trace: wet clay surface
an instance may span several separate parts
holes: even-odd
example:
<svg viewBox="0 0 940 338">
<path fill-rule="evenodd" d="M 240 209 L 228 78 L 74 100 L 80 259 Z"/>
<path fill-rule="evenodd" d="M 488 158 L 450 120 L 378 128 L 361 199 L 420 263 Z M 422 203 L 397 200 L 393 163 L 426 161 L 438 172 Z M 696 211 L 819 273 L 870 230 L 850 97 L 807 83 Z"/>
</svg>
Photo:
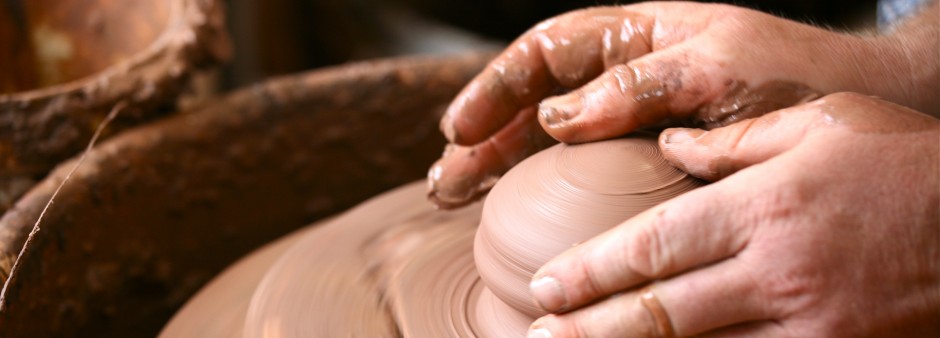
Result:
<svg viewBox="0 0 940 338">
<path fill-rule="evenodd" d="M 757 117 L 767 113 L 813 100 L 821 97 L 821 93 L 800 83 L 784 81 L 769 81 L 753 88 L 748 87 L 745 82 L 730 80 L 728 84 L 729 89 L 723 97 L 700 109 L 692 118 L 692 124 L 697 127 L 702 127 L 706 129 L 711 129 L 731 124 L 741 120 Z"/>
<path fill-rule="evenodd" d="M 233 325 L 243 324 L 243 330 L 236 332 L 247 337 L 313 336 L 426 337 L 521 337 L 540 311 L 532 308 L 527 283 L 537 267 L 573 244 L 595 235 L 660 202 L 699 186 L 700 182 L 665 163 L 653 138 L 644 136 L 574 146 L 559 145 L 539 153 L 514 167 L 495 187 L 483 205 L 476 203 L 455 211 L 438 211 L 424 200 L 423 183 L 416 182 L 376 197 L 325 223 L 281 241 L 294 241 L 286 251 L 280 242 L 242 261 L 205 288 L 164 328 L 163 336 L 187 337 L 219 325 L 199 322 L 222 303 L 238 309 L 226 312 L 222 319 Z M 240 310 L 243 322 L 233 319 Z"/>
<path fill-rule="evenodd" d="M 700 181 L 672 167 L 661 155 L 655 139 L 648 137 L 632 137 L 579 145 L 559 145 L 534 155 L 508 172 L 487 197 L 480 227 L 475 242 L 475 255 L 477 267 L 483 279 L 495 295 L 515 309 L 533 318 L 543 313 L 533 305 L 528 289 L 529 282 L 536 270 L 550 259 L 575 244 L 592 237 L 659 203 L 699 186 Z"/>
<path fill-rule="evenodd" d="M 312 224 L 285 236 L 254 251 L 247 257 L 240 260 L 217 276 L 194 296 L 177 312 L 160 333 L 159 337 L 242 337 L 245 315 L 249 305 L 251 295 L 264 276 L 264 272 L 285 252 L 306 235 L 319 227 L 324 221 Z"/>
</svg>

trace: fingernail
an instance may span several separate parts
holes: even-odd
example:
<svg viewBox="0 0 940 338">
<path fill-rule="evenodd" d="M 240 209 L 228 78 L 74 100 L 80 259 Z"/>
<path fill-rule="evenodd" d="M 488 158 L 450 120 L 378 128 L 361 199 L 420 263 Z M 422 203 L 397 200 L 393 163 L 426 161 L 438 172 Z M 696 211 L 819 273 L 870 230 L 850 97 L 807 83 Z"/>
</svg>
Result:
<svg viewBox="0 0 940 338">
<path fill-rule="evenodd" d="M 579 114 L 582 108 L 580 97 L 575 94 L 566 94 L 568 95 L 559 96 L 547 99 L 539 104 L 539 114 L 544 123 L 551 127 L 558 127 L 563 125 Z"/>
<path fill-rule="evenodd" d="M 565 310 L 568 306 L 566 297 L 564 293 L 561 284 L 554 278 L 545 276 L 534 280 L 530 284 L 530 290 L 534 297 L 538 306 L 546 312 L 555 312 Z"/>
<path fill-rule="evenodd" d="M 548 329 L 542 328 L 538 328 L 536 329 L 529 330 L 529 331 L 526 337 L 529 338 L 552 338 L 552 334 Z"/>
<path fill-rule="evenodd" d="M 699 129 L 674 129 L 665 131 L 665 143 L 670 144 L 687 143 L 693 141 L 704 133 L 706 131 Z"/>
<path fill-rule="evenodd" d="M 449 142 L 455 142 L 457 135 L 449 113 L 445 113 L 440 122 L 439 128 Z"/>
</svg>

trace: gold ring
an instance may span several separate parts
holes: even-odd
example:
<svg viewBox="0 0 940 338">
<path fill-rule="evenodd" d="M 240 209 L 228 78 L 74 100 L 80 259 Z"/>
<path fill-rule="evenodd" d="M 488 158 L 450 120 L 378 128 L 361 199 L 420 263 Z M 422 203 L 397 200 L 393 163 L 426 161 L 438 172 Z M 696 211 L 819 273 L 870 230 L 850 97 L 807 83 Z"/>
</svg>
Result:
<svg viewBox="0 0 940 338">
<path fill-rule="evenodd" d="M 653 294 L 652 286 L 648 286 L 641 291 L 640 300 L 653 319 L 659 333 L 659 337 L 666 338 L 675 338 L 675 332 L 668 314 L 654 293 Z"/>
</svg>

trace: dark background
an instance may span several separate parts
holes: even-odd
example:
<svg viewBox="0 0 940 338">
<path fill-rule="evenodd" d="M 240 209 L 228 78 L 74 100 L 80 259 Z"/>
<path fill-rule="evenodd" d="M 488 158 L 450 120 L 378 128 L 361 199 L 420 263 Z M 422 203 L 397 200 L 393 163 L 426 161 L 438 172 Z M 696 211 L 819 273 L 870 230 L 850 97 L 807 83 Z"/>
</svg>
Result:
<svg viewBox="0 0 940 338">
<path fill-rule="evenodd" d="M 459 29 L 490 42 L 489 48 L 507 43 L 539 21 L 567 11 L 590 6 L 626 4 L 630 1 L 492 0 L 403 0 L 391 1 L 369 0 L 269 0 L 263 1 L 233 0 L 228 2 L 228 23 L 235 45 L 235 59 L 222 73 L 223 87 L 228 89 L 245 85 L 268 77 L 352 61 L 405 54 L 425 53 L 429 50 L 417 50 L 408 42 L 441 30 L 424 24 L 414 28 L 416 22 L 427 23 Z M 875 0 L 841 0 L 823 1 L 801 0 L 750 0 L 731 3 L 761 10 L 796 20 L 846 30 L 859 28 L 874 22 Z"/>
</svg>

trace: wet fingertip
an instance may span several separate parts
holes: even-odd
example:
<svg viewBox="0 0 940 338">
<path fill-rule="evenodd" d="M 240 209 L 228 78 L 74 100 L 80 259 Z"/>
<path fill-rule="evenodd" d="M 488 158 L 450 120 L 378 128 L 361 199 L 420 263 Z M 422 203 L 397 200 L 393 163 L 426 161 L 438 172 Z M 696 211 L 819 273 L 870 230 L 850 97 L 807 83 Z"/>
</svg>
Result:
<svg viewBox="0 0 940 338">
<path fill-rule="evenodd" d="M 692 128 L 671 128 L 664 130 L 660 136 L 660 140 L 662 144 L 666 145 L 687 144 L 695 141 L 695 140 L 706 132 L 704 130 Z"/>
<path fill-rule="evenodd" d="M 577 95 L 568 94 L 547 99 L 543 101 L 539 104 L 538 114 L 541 121 L 546 127 L 553 128 L 557 128 L 565 126 L 572 120 L 579 115 L 583 106 L 580 99 Z"/>
<path fill-rule="evenodd" d="M 689 172 L 689 171 L 681 155 L 695 139 L 690 133 L 688 128 L 671 128 L 662 132 L 659 137 L 659 146 L 663 156 L 672 166 L 684 172 Z"/>
</svg>

